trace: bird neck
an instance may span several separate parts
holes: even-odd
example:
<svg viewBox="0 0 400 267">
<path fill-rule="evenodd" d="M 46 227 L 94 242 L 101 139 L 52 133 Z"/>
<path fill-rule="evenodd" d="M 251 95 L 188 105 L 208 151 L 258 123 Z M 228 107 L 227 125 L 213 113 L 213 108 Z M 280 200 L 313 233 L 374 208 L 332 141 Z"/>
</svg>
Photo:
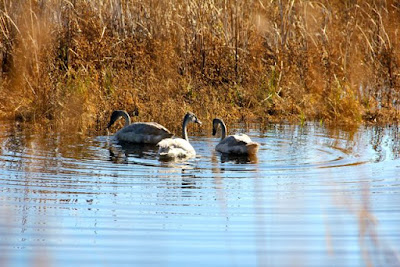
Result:
<svg viewBox="0 0 400 267">
<path fill-rule="evenodd" d="M 226 135 L 226 131 L 227 131 L 225 123 L 221 120 L 219 120 L 219 123 L 221 127 L 221 140 L 225 139 Z"/>
<path fill-rule="evenodd" d="M 188 141 L 187 129 L 187 125 L 189 121 L 189 118 L 187 114 L 184 118 L 182 126 L 182 138 Z"/>
<path fill-rule="evenodd" d="M 131 120 L 129 114 L 126 112 L 124 111 L 119 114 L 125 119 L 125 127 L 131 124 Z"/>
</svg>

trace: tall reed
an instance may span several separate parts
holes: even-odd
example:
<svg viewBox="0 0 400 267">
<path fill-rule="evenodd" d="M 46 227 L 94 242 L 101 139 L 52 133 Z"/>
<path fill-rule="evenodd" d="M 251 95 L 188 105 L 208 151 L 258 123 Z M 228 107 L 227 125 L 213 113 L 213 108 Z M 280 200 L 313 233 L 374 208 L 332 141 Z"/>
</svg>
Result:
<svg viewBox="0 0 400 267">
<path fill-rule="evenodd" d="M 399 102 L 398 35 L 400 12 L 398 2 L 386 0 L 352 1 L 305 1 L 283 0 L 274 1 L 256 0 L 157 1 L 153 0 L 70 0 L 37 0 L 21 1 L 3 0 L 0 4 L 0 116 L 27 120 L 48 120 L 78 126 L 82 130 L 96 126 L 102 128 L 111 110 L 118 108 L 138 112 L 141 120 L 154 119 L 178 128 L 181 117 L 187 109 L 196 112 L 202 117 L 224 116 L 229 120 L 245 119 L 278 120 L 285 119 L 338 121 L 343 122 L 378 121 L 393 121 L 399 118 Z"/>
</svg>

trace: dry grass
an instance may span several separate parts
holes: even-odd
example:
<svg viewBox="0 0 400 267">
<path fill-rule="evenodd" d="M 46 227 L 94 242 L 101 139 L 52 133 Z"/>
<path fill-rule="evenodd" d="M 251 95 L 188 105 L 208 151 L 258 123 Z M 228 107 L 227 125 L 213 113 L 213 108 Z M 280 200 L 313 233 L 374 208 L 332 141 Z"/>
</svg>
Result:
<svg viewBox="0 0 400 267">
<path fill-rule="evenodd" d="M 179 127 L 182 115 L 189 109 L 205 121 L 217 115 L 229 121 L 242 119 L 275 120 L 283 119 L 332 121 L 347 123 L 366 121 L 397 121 L 399 117 L 399 48 L 397 43 L 400 17 L 400 7 L 396 1 L 268 1 L 260 0 L 214 1 L 194 1 L 80 0 L 38 0 L 22 1 L 2 0 L 0 6 L 0 116 L 35 121 L 51 121 L 61 125 L 70 125 L 82 131 L 104 127 L 110 113 L 113 109 L 125 109 L 131 112 L 139 111 L 139 120 L 155 120 L 175 129 Z"/>
</svg>

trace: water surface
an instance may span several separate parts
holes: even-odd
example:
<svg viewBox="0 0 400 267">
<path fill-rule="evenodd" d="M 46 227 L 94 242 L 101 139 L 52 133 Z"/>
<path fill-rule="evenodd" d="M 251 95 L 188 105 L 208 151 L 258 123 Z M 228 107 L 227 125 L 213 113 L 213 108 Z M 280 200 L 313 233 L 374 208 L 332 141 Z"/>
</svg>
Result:
<svg viewBox="0 0 400 267">
<path fill-rule="evenodd" d="M 151 265 L 168 266 L 399 266 L 400 230 L 400 147 L 398 127 L 362 127 L 350 129 L 328 128 L 312 124 L 302 127 L 294 125 L 269 125 L 265 127 L 236 125 L 230 132 L 246 131 L 261 147 L 257 158 L 227 157 L 215 152 L 214 147 L 219 141 L 204 132 L 190 138 L 198 154 L 196 158 L 183 162 L 162 162 L 157 159 L 155 147 L 118 144 L 109 136 L 82 137 L 73 133 L 59 133 L 32 131 L 29 126 L 0 123 L 0 266 L 110 266 L 114 265 L 139 266 Z"/>
</svg>

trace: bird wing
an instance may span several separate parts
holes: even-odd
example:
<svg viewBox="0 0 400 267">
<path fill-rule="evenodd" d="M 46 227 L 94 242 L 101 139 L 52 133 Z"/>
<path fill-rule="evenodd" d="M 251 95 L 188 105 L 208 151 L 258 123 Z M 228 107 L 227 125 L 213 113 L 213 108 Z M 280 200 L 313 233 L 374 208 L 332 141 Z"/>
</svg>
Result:
<svg viewBox="0 0 400 267">
<path fill-rule="evenodd" d="M 153 135 L 159 135 L 167 137 L 171 137 L 173 134 L 167 129 L 163 126 L 157 123 L 153 122 L 135 122 L 121 129 L 124 133 L 140 134 Z"/>
<path fill-rule="evenodd" d="M 184 157 L 190 155 L 195 155 L 195 151 L 191 144 L 186 140 L 181 138 L 177 138 L 175 139 L 171 138 L 167 138 L 160 141 L 157 145 L 159 148 L 158 154 L 161 156 L 178 157 Z"/>
<path fill-rule="evenodd" d="M 216 150 L 223 153 L 240 154 L 254 154 L 258 151 L 259 144 L 251 141 L 251 140 L 247 135 L 243 134 L 238 134 L 240 135 L 232 135 L 227 137 L 223 140 L 216 146 Z"/>
<path fill-rule="evenodd" d="M 219 144 L 224 145 L 231 147 L 241 145 L 247 145 L 247 144 L 252 142 L 250 138 L 246 135 L 244 134 L 241 134 L 237 135 L 232 135 L 228 136 L 219 143 Z"/>
</svg>

